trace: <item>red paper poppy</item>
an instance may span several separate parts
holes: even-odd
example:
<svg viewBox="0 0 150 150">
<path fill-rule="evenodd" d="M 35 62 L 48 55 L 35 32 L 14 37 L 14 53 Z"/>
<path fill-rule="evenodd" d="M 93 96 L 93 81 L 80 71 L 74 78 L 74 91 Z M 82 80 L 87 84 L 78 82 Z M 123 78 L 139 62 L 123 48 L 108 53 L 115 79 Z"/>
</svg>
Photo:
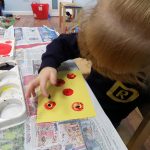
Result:
<svg viewBox="0 0 150 150">
<path fill-rule="evenodd" d="M 62 79 L 57 79 L 56 87 L 57 86 L 63 86 L 65 83 L 66 82 Z"/>
<path fill-rule="evenodd" d="M 48 102 L 44 104 L 45 109 L 50 110 L 52 110 L 56 105 L 56 103 L 52 101 L 48 101 Z"/>
<path fill-rule="evenodd" d="M 68 75 L 67 73 L 67 78 L 72 79 L 73 79 L 77 76 L 73 73 L 69 73 Z"/>
<path fill-rule="evenodd" d="M 72 109 L 75 111 L 81 111 L 85 108 L 84 107 L 83 103 L 79 102 L 74 102 L 72 105 Z"/>
<path fill-rule="evenodd" d="M 6 44 L 0 43 L 0 55 L 8 55 L 10 52 L 12 48 L 12 46 L 8 44 Z"/>
<path fill-rule="evenodd" d="M 64 89 L 63 92 L 64 95 L 67 96 L 71 96 L 72 95 L 74 91 L 72 89 L 68 88 L 69 89 Z"/>
</svg>

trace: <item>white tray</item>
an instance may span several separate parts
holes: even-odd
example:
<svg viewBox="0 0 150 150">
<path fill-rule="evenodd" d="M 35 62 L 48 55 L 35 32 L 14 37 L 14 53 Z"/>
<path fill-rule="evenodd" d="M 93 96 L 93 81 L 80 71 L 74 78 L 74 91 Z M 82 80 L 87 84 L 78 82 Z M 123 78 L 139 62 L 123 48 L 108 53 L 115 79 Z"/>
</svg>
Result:
<svg viewBox="0 0 150 150">
<path fill-rule="evenodd" d="M 27 114 L 25 100 L 22 85 L 18 66 L 15 61 L 12 61 L 8 62 L 0 62 L 0 130 L 4 129 L 20 124 L 24 122 L 27 116 Z M 7 67 L 11 70 L 2 70 L 7 63 L 7 65 L 11 65 L 12 68 Z"/>
</svg>

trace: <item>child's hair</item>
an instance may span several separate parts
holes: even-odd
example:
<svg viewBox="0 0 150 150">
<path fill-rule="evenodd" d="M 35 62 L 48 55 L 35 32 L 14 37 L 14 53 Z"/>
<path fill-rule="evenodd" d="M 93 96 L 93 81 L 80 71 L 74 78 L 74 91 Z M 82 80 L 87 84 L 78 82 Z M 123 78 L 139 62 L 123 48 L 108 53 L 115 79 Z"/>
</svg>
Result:
<svg viewBox="0 0 150 150">
<path fill-rule="evenodd" d="M 146 74 L 143 70 L 150 65 L 150 1 L 148 0 L 99 0 L 95 8 L 84 12 L 80 21 L 80 31 L 78 37 L 79 46 L 81 51 L 81 55 L 91 60 L 95 69 L 100 73 L 109 78 L 115 80 L 119 80 L 124 82 L 137 83 L 142 84 Z"/>
</svg>

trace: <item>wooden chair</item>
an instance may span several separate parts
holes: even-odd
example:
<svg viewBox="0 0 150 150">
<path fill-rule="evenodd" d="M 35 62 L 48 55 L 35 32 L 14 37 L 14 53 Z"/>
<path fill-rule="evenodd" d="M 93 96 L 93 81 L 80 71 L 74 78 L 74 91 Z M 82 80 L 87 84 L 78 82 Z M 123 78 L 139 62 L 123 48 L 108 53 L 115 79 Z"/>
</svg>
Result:
<svg viewBox="0 0 150 150">
<path fill-rule="evenodd" d="M 72 10 L 72 14 L 73 18 L 75 18 L 76 18 L 80 11 L 82 7 L 79 5 L 75 3 L 60 2 L 59 9 L 60 13 L 59 11 L 59 25 L 61 29 L 62 27 L 62 32 L 66 32 L 68 27 L 70 26 L 68 25 L 73 26 L 74 26 L 78 23 L 77 22 L 75 19 L 72 20 L 74 21 L 66 22 L 66 10 L 68 9 Z"/>
<path fill-rule="evenodd" d="M 139 126 L 132 137 L 131 138 L 127 146 L 129 150 L 140 150 L 144 149 L 142 148 L 145 142 L 148 138 L 149 136 L 150 138 L 150 106 L 149 104 L 145 106 L 141 112 L 143 116 L 143 119 Z"/>
</svg>

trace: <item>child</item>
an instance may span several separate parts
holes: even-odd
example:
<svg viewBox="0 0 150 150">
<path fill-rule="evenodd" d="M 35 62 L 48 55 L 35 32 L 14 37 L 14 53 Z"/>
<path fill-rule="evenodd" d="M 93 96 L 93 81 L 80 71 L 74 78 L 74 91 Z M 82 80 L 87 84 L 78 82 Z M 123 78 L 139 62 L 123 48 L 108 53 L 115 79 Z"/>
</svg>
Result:
<svg viewBox="0 0 150 150">
<path fill-rule="evenodd" d="M 47 47 L 47 51 L 42 57 L 42 62 L 38 77 L 30 83 L 26 93 L 26 97 L 35 96 L 35 88 L 39 86 L 44 96 L 48 96 L 45 86 L 48 80 L 52 84 L 56 84 L 57 72 L 57 68 L 63 61 L 81 56 L 91 60 L 93 65 L 92 70 L 87 79 L 88 83 L 108 117 L 109 117 L 115 127 L 119 125 L 120 121 L 124 118 L 136 107 L 143 104 L 146 100 L 150 98 L 148 94 L 148 77 L 150 69 L 150 2 L 147 0 L 115 0 L 117 1 L 109 0 L 100 0 L 94 8 L 85 13 L 81 19 L 80 30 L 78 34 L 62 34 L 50 44 Z"/>
</svg>

